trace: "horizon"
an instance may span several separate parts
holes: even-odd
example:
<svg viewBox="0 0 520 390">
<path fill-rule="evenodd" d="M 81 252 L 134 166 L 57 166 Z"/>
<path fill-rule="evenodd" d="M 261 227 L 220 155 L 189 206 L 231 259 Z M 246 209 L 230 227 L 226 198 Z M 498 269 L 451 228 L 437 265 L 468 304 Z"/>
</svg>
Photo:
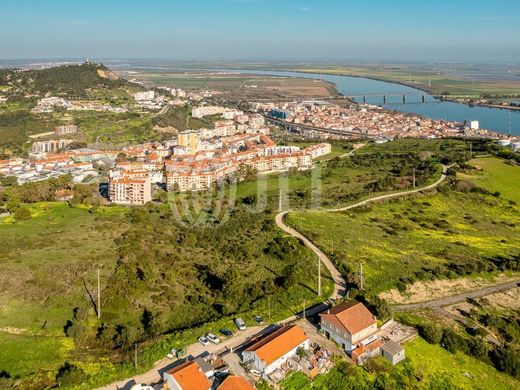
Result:
<svg viewBox="0 0 520 390">
<path fill-rule="evenodd" d="M 28 0 L 21 4 L 12 0 L 5 0 L 0 6 L 0 11 L 5 17 L 0 33 L 14 38 L 0 42 L 1 60 L 65 59 L 78 58 L 127 59 L 147 59 L 181 61 L 254 61 L 325 62 L 340 61 L 464 63 L 483 62 L 516 63 L 520 60 L 517 38 L 520 28 L 517 22 L 520 16 L 520 3 L 504 0 L 492 2 L 462 0 L 455 3 L 447 1 L 418 3 L 410 0 L 402 0 L 392 3 L 376 0 L 367 2 L 330 0 L 325 4 L 316 0 L 276 2 L 272 0 L 237 0 L 157 1 L 152 4 L 137 0 L 104 2 L 95 0 L 88 3 L 83 1 L 71 3 L 63 0 L 49 0 L 44 3 L 33 0 Z"/>
</svg>

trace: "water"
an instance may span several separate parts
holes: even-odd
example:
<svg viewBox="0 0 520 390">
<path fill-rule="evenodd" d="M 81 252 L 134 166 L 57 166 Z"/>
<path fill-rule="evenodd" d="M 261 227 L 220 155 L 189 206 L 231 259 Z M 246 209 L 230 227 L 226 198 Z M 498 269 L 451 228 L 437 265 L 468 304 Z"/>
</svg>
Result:
<svg viewBox="0 0 520 390">
<path fill-rule="evenodd" d="M 509 133 L 509 119 L 511 114 L 511 133 L 520 137 L 520 111 L 476 106 L 472 107 L 458 103 L 441 101 L 420 90 L 403 85 L 356 77 L 277 71 L 237 70 L 238 73 L 257 74 L 292 77 L 319 79 L 335 83 L 339 92 L 346 96 L 369 95 L 376 94 L 380 97 L 373 97 L 367 96 L 367 103 L 380 105 L 387 109 L 410 113 L 414 113 L 434 119 L 444 119 L 459 122 L 467 120 L 478 120 L 481 128 L 504 133 Z M 418 95 L 407 97 L 407 103 L 403 105 L 402 100 L 402 94 L 413 94 Z M 383 104 L 383 96 L 384 95 L 400 95 L 387 98 L 387 104 Z M 421 95 L 425 95 L 426 104 L 421 103 Z M 358 97 L 353 100 L 362 103 L 364 98 Z"/>
</svg>

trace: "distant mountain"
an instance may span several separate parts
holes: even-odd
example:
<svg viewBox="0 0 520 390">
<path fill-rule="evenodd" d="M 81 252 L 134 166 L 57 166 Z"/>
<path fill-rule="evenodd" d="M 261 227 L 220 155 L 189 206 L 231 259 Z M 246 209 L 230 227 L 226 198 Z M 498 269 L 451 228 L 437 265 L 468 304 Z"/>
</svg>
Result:
<svg viewBox="0 0 520 390">
<path fill-rule="evenodd" d="M 87 62 L 80 65 L 68 65 L 60 66 L 39 70 L 28 70 L 24 71 L 13 69 L 0 71 L 0 85 L 9 85 L 21 91 L 25 94 L 35 94 L 41 96 L 45 94 L 75 96 L 81 97 L 86 95 L 88 90 L 110 90 L 126 86 L 131 83 L 123 79 L 120 79 L 117 75 L 101 64 Z"/>
</svg>

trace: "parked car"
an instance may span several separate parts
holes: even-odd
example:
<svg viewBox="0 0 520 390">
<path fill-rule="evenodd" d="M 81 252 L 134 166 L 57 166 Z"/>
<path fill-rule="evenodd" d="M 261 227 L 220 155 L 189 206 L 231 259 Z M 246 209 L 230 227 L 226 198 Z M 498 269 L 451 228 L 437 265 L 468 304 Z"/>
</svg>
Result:
<svg viewBox="0 0 520 390">
<path fill-rule="evenodd" d="M 205 337 L 211 342 L 215 344 L 219 344 L 220 343 L 220 339 L 215 335 L 211 333 L 208 333 Z"/>
<path fill-rule="evenodd" d="M 259 377 L 263 374 L 259 371 L 254 369 L 252 369 L 251 368 L 250 373 L 255 376 Z"/>
<path fill-rule="evenodd" d="M 205 346 L 209 345 L 209 341 L 206 337 L 202 336 L 198 338 L 198 342 Z"/>
<path fill-rule="evenodd" d="M 235 324 L 240 331 L 242 331 L 246 329 L 246 325 L 243 319 L 241 318 L 236 318 L 234 322 L 235 322 Z"/>
<path fill-rule="evenodd" d="M 222 328 L 224 329 L 220 329 L 219 332 L 223 335 L 227 337 L 231 337 L 233 334 L 234 333 L 230 330 L 226 328 Z"/>
<path fill-rule="evenodd" d="M 255 321 L 259 324 L 262 324 L 264 321 L 262 317 L 261 316 L 255 315 L 254 317 Z"/>
</svg>

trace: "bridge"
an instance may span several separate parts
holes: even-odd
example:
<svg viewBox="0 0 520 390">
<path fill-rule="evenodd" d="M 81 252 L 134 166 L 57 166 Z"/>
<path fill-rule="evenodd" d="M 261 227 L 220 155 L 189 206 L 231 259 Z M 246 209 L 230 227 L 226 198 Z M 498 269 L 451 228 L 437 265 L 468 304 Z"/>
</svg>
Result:
<svg viewBox="0 0 520 390">
<path fill-rule="evenodd" d="M 420 97 L 422 103 L 427 103 L 426 97 L 429 96 L 425 94 L 411 93 L 406 94 L 372 94 L 354 95 L 350 95 L 346 97 L 353 99 L 362 99 L 365 104 L 367 103 L 367 98 L 383 98 L 383 104 L 387 104 L 388 98 L 393 97 L 398 97 L 402 99 L 402 103 L 405 104 L 409 102 L 408 99 L 414 97 Z M 413 102 L 416 103 L 418 102 Z"/>
<path fill-rule="evenodd" d="M 301 133 L 304 131 L 312 131 L 337 135 L 345 136 L 349 136 L 355 138 L 374 138 L 362 131 L 351 131 L 334 129 L 318 127 L 313 126 L 294 123 L 289 122 L 266 115 L 262 114 L 262 115 L 266 120 L 269 124 L 275 125 L 283 128 L 287 131 L 291 131 Z"/>
</svg>

